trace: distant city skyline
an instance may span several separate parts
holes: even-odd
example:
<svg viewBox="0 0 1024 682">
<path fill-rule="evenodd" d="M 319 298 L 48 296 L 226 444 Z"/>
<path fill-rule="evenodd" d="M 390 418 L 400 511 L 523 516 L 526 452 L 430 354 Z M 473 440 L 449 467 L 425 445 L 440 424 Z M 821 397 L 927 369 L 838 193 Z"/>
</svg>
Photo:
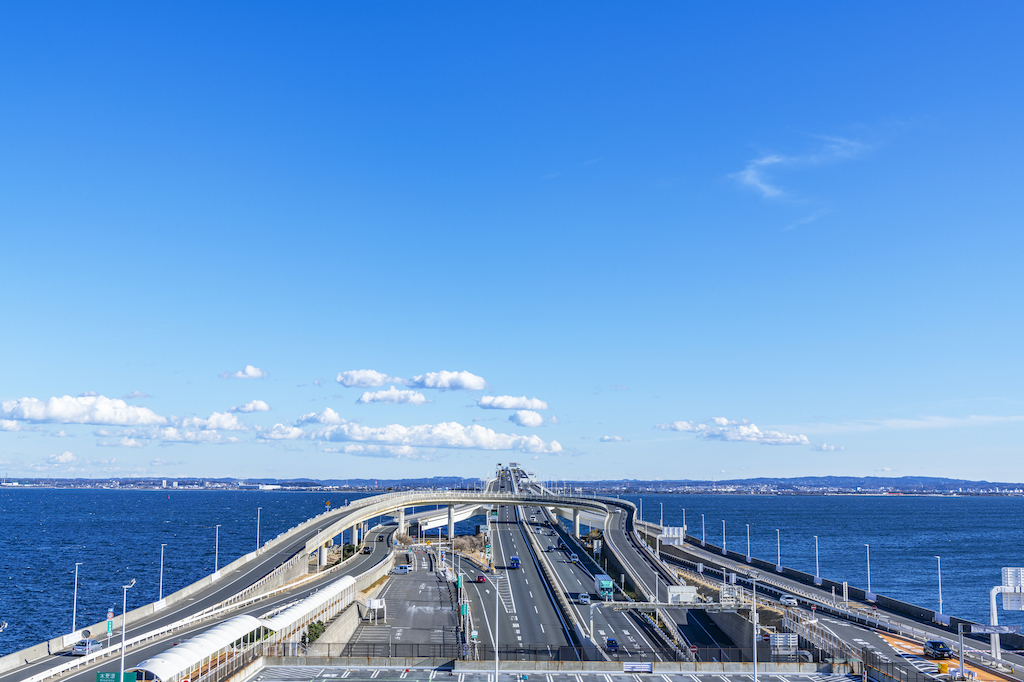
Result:
<svg viewBox="0 0 1024 682">
<path fill-rule="evenodd" d="M 378 6 L 68 6 L 11 5 L 0 9 L 6 105 L 0 112 L 0 267 L 6 287 L 0 354 L 0 472 L 10 476 L 314 478 L 486 476 L 498 461 L 519 461 L 545 479 L 696 479 L 813 476 L 926 476 L 1024 482 L 1024 292 L 1021 103 L 1020 4 L 980 5 L 756 6 L 617 5 L 411 6 L 396 12 Z"/>
</svg>

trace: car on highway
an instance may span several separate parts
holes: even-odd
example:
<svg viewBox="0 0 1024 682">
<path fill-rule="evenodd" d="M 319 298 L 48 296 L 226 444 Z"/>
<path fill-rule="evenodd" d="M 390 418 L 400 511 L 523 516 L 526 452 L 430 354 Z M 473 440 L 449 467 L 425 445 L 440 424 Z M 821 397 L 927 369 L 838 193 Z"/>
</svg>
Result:
<svg viewBox="0 0 1024 682">
<path fill-rule="evenodd" d="M 553 546 L 549 545 L 548 545 L 545 551 L 547 552 L 551 552 L 555 551 L 555 548 Z"/>
<path fill-rule="evenodd" d="M 361 551 L 362 554 L 371 554 L 373 550 L 370 546 L 364 546 Z"/>
<path fill-rule="evenodd" d="M 616 638 L 606 638 L 605 643 L 605 648 L 607 652 L 612 653 L 618 653 L 618 644 Z"/>
<path fill-rule="evenodd" d="M 577 563 L 579 560 L 578 554 L 574 553 L 570 553 L 569 556 L 569 561 L 573 563 Z"/>
<path fill-rule="evenodd" d="M 798 601 L 794 596 L 786 594 L 782 594 L 779 598 L 780 603 L 787 606 L 798 606 Z"/>
<path fill-rule="evenodd" d="M 589 605 L 591 602 L 589 593 L 578 593 L 576 600 L 577 603 L 581 605 Z"/>
<path fill-rule="evenodd" d="M 924 655 L 931 658 L 940 659 L 945 658 L 947 659 L 952 658 L 953 653 L 952 650 L 946 643 L 939 640 L 927 640 L 923 646 L 923 651 Z"/>
<path fill-rule="evenodd" d="M 486 581 L 486 576 L 482 574 L 478 574 L 476 578 L 476 582 L 479 583 L 485 583 Z"/>
<path fill-rule="evenodd" d="M 98 641 L 94 639 L 81 639 L 72 647 L 71 655 L 76 656 L 84 656 L 98 651 L 102 649 L 102 644 Z"/>
</svg>

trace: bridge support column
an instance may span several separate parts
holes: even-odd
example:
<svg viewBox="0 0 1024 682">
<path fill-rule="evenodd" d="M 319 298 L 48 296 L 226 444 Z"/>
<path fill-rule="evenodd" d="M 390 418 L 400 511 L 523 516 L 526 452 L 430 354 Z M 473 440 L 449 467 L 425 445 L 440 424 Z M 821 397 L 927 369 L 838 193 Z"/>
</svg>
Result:
<svg viewBox="0 0 1024 682">
<path fill-rule="evenodd" d="M 324 546 L 320 546 L 318 549 L 318 566 L 322 568 L 327 565 L 327 548 Z"/>
<path fill-rule="evenodd" d="M 576 538 L 580 538 L 580 513 L 578 509 L 573 509 L 573 533 Z"/>
<path fill-rule="evenodd" d="M 407 530 L 405 522 L 405 512 L 404 507 L 398 510 L 397 522 L 399 534 L 406 534 Z"/>
<path fill-rule="evenodd" d="M 448 508 L 448 536 L 449 542 L 454 543 L 454 505 L 449 503 Z"/>
</svg>

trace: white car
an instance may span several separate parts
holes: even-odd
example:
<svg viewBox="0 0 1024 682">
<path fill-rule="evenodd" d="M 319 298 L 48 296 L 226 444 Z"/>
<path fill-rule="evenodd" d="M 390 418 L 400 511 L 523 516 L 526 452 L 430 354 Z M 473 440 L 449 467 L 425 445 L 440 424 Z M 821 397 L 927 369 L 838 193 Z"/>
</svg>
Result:
<svg viewBox="0 0 1024 682">
<path fill-rule="evenodd" d="M 796 607 L 798 605 L 798 601 L 795 597 L 791 595 L 786 594 L 780 596 L 779 600 L 783 605 Z"/>
</svg>

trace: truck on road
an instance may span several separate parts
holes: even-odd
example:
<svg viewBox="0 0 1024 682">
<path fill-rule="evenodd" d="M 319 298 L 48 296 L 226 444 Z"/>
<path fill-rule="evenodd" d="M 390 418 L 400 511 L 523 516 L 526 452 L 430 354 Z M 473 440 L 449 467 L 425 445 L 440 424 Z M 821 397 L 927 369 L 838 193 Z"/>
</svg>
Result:
<svg viewBox="0 0 1024 682">
<path fill-rule="evenodd" d="M 609 576 L 605 574 L 594 574 L 594 590 L 599 596 L 599 598 L 606 601 L 614 599 L 614 589 L 615 585 L 613 579 Z"/>
</svg>

